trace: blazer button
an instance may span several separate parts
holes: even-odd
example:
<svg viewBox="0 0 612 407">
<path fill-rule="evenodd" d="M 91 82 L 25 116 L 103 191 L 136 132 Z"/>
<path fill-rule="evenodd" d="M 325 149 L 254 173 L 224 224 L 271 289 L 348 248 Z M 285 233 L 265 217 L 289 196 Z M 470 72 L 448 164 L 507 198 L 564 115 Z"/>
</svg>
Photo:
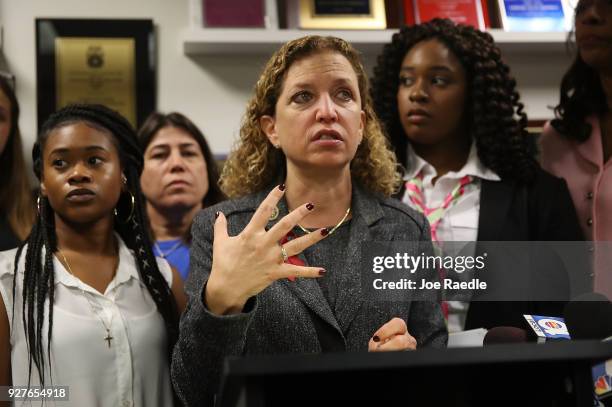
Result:
<svg viewBox="0 0 612 407">
<path fill-rule="evenodd" d="M 587 221 L 587 225 L 590 226 L 592 226 L 593 222 L 593 219 L 591 218 L 590 217 Z"/>
<path fill-rule="evenodd" d="M 592 200 L 594 196 L 593 192 L 591 191 L 592 192 L 588 192 L 586 196 L 587 199 Z"/>
</svg>

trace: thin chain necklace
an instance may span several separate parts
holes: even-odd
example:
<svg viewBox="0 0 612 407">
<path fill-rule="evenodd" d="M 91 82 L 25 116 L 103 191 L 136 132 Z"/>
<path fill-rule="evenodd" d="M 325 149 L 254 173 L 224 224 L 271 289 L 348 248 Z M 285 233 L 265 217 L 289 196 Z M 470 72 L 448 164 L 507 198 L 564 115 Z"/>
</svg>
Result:
<svg viewBox="0 0 612 407">
<path fill-rule="evenodd" d="M 349 206 L 345 213 L 343 217 L 338 224 L 331 229 L 329 231 L 328 235 L 331 235 L 337 228 L 341 226 L 348 216 L 352 207 Z M 308 234 L 312 232 L 308 230 L 303 227 L 299 224 L 296 225 L 303 231 L 303 232 Z"/>
<path fill-rule="evenodd" d="M 165 252 L 164 253 L 156 240 L 154 243 L 155 248 L 161 258 L 165 259 L 173 252 L 177 249 L 183 244 L 183 240 L 179 238 L 179 241 L 169 249 Z"/>
<path fill-rule="evenodd" d="M 81 292 L 88 302 L 93 314 L 99 319 L 103 326 L 106 331 L 106 335 L 103 339 L 107 342 L 109 350 L 111 346 L 111 342 L 114 338 L 110 335 L 110 329 L 112 325 L 114 314 L 111 313 L 111 317 L 108 325 L 108 327 L 104 320 L 101 316 L 96 310 L 90 298 L 90 294 L 85 292 L 82 287 L 81 281 L 75 276 L 67 259 L 63 252 L 59 249 L 58 252 L 61 256 L 64 264 L 67 270 L 72 276 L 74 278 L 78 280 L 78 285 Z M 115 296 L 111 300 L 114 304 L 115 300 Z M 98 304 L 96 300 L 98 307 L 102 308 L 99 303 Z"/>
</svg>

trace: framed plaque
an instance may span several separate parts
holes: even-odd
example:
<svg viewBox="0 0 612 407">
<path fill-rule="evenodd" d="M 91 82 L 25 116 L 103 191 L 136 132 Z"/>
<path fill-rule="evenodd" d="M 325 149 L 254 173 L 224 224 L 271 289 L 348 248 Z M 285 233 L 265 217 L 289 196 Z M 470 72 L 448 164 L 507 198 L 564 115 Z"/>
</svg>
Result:
<svg viewBox="0 0 612 407">
<path fill-rule="evenodd" d="M 152 20 L 95 20 L 73 19 L 36 19 L 37 87 L 38 129 L 49 115 L 60 108 L 72 103 L 99 103 L 117 111 L 127 118 L 136 129 L 156 107 L 156 81 L 155 42 Z"/>
<path fill-rule="evenodd" d="M 429 21 L 435 18 L 447 18 L 457 23 L 471 25 L 481 30 L 490 27 L 487 3 L 487 0 L 405 0 L 406 17 L 407 23 L 417 24 Z"/>
<path fill-rule="evenodd" d="M 570 0 L 498 0 L 499 9 L 502 26 L 505 31 L 543 32 L 556 31 L 570 31 L 573 24 L 574 9 L 570 3 Z"/>
<path fill-rule="evenodd" d="M 299 28 L 306 29 L 386 29 L 385 0 L 299 0 Z"/>
</svg>

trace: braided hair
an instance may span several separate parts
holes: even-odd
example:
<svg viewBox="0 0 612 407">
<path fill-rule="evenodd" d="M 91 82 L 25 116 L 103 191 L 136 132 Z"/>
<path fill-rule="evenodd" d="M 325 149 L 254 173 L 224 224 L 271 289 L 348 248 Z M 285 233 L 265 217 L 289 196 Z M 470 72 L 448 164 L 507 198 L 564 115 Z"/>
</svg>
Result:
<svg viewBox="0 0 612 407">
<path fill-rule="evenodd" d="M 385 45 L 382 53 L 378 58 L 372 83 L 372 94 L 376 111 L 384 126 L 388 137 L 400 163 L 407 164 L 408 141 L 400 122 L 397 101 L 401 63 L 409 50 L 419 42 L 434 38 L 446 46 L 460 61 L 466 72 L 468 95 L 465 111 L 469 133 L 476 144 L 479 158 L 483 164 L 497 173 L 501 178 L 527 182 L 532 179 L 537 169 L 535 139 L 526 132 L 527 116 L 523 111 L 524 105 L 520 103 L 515 80 L 510 74 L 509 68 L 502 60 L 500 51 L 490 34 L 478 30 L 470 26 L 454 23 L 447 19 L 435 19 L 429 22 L 409 27 L 404 25 L 398 33 L 393 35 L 391 43 Z"/>
<path fill-rule="evenodd" d="M 113 142 L 117 148 L 127 181 L 126 186 L 130 193 L 122 193 L 116 208 L 115 230 L 134 254 L 139 274 L 164 321 L 168 338 L 168 357 L 170 361 L 172 349 L 178 336 L 178 314 L 177 307 L 169 286 L 158 268 L 152 249 L 152 242 L 147 229 L 148 222 L 143 196 L 140 189 L 139 177 L 143 166 L 143 157 L 135 132 L 127 120 L 113 110 L 101 105 L 75 104 L 63 108 L 50 116 L 43 125 L 38 139 L 34 146 L 32 154 L 34 171 L 40 181 L 42 175 L 44 146 L 50 134 L 58 128 L 80 122 L 112 134 Z M 42 386 L 45 379 L 43 339 L 44 305 L 47 297 L 50 305 L 54 303 L 54 279 L 53 256 L 57 249 L 57 240 L 55 231 L 54 212 L 47 198 L 39 196 L 39 211 L 33 228 L 27 239 L 18 249 L 15 261 L 15 275 L 16 277 L 19 259 L 26 244 L 25 265 L 23 284 L 23 309 L 22 316 L 29 354 L 28 376 L 31 377 L 32 365 L 36 365 Z M 50 347 L 53 325 L 53 306 L 48 307 L 47 358 L 50 367 Z M 15 294 L 15 282 L 13 282 L 13 298 Z M 44 248 L 44 261 L 42 258 Z"/>
</svg>

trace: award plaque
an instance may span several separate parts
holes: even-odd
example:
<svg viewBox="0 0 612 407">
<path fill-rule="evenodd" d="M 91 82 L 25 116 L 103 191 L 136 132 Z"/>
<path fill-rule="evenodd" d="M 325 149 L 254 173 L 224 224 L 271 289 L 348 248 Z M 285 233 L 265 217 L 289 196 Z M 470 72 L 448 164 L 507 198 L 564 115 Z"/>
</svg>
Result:
<svg viewBox="0 0 612 407">
<path fill-rule="evenodd" d="M 406 18 L 408 23 L 413 22 L 417 24 L 429 21 L 435 18 L 446 18 L 452 20 L 456 23 L 470 25 L 482 30 L 490 26 L 486 0 L 405 0 Z M 412 16 L 408 13 L 411 12 Z"/>
<path fill-rule="evenodd" d="M 306 29 L 386 29 L 385 0 L 299 0 L 299 28 Z"/>
<path fill-rule="evenodd" d="M 72 103 L 91 103 L 102 104 L 122 114 L 136 129 L 151 112 L 155 110 L 156 99 L 153 25 L 151 20 L 76 20 L 36 19 L 37 37 L 37 89 L 38 123 L 39 128 L 47 117 L 58 109 Z"/>
<path fill-rule="evenodd" d="M 573 8 L 568 0 L 498 0 L 498 3 L 502 25 L 505 31 L 541 32 L 557 31 L 570 31 L 573 24 Z"/>
</svg>

